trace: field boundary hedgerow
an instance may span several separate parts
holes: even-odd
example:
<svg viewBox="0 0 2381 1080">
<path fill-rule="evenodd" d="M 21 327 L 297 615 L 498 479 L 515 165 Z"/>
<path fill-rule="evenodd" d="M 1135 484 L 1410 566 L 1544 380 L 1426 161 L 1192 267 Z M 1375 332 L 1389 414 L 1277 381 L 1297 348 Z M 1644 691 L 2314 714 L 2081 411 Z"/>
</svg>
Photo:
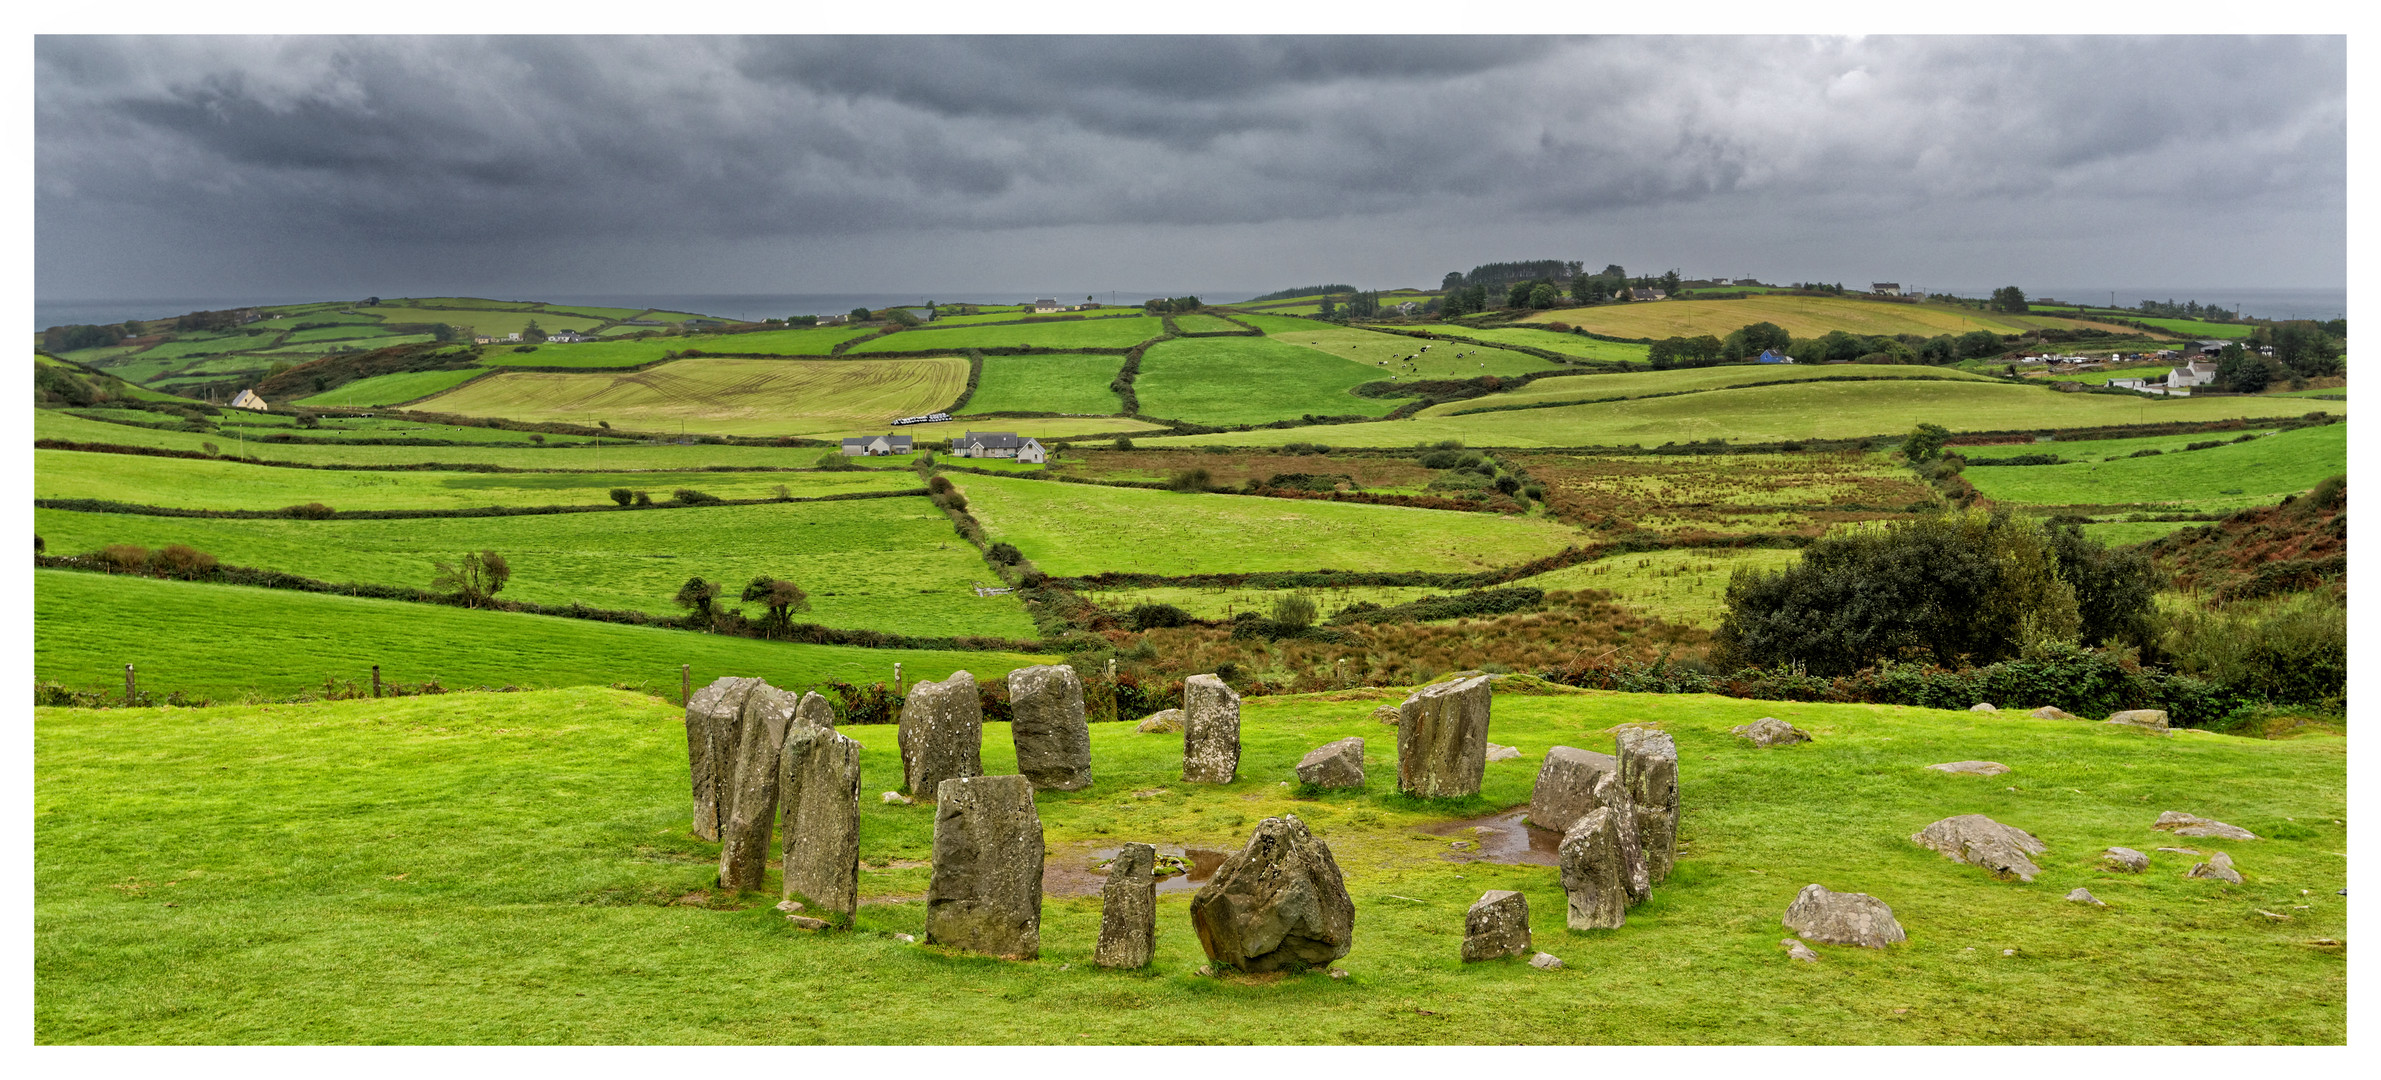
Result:
<svg viewBox="0 0 2381 1080">
<path fill-rule="evenodd" d="M 36 438 L 33 448 L 67 451 L 214 461 L 279 468 L 366 472 L 441 471 L 525 474 L 616 474 L 665 475 L 683 473 L 744 472 L 772 472 L 795 473 L 845 471 L 841 468 L 810 466 L 699 465 L 654 469 L 620 468 L 536 468 L 475 462 L 419 462 L 402 464 L 291 461 L 163 448 Z M 546 447 L 503 444 L 503 449 L 567 449 L 569 444 Z M 439 443 L 444 446 L 479 446 L 491 444 Z"/>
<path fill-rule="evenodd" d="M 1089 575 L 1048 579 L 1051 586 L 1083 591 L 1108 592 L 1150 588 L 1236 588 L 1263 589 L 1337 588 L 1355 586 L 1395 586 L 1464 589 L 1488 588 L 1615 555 L 1678 549 L 1771 548 L 1803 548 L 1812 538 L 1791 534 L 1750 533 L 1725 536 L 1663 537 L 1618 540 L 1571 547 L 1525 563 L 1478 572 L 1312 570 L 1168 575 L 1112 571 Z"/>
<path fill-rule="evenodd" d="M 1970 382 L 1974 380 L 1920 375 L 1909 377 L 1859 376 L 1816 376 L 1804 378 L 1784 379 L 1749 384 L 1706 387 L 1610 397 L 1489 405 L 1449 412 L 1446 416 L 1460 416 L 1490 413 L 1656 399 L 1735 390 L 1768 389 L 1782 386 L 1836 382 Z"/>
<path fill-rule="evenodd" d="M 593 513 L 841 501 L 861 499 L 920 497 L 929 494 L 924 487 L 886 491 L 841 492 L 827 495 L 746 499 L 708 497 L 695 501 L 664 500 L 638 504 L 568 504 L 521 507 L 421 508 L 337 511 L 317 504 L 269 510 L 216 510 L 154 506 L 93 499 L 53 498 L 32 500 L 36 509 L 158 517 L 235 519 L 376 520 L 533 516 L 581 513 Z"/>
<path fill-rule="evenodd" d="M 1367 324 L 1364 329 L 1380 332 L 1433 340 L 1443 340 L 1502 350 L 1519 352 L 1552 362 L 1596 372 L 1617 374 L 1643 370 L 1624 361 L 1602 360 L 1568 355 L 1526 344 L 1492 341 L 1420 329 Z M 1651 344 L 1650 340 L 1645 341 L 1617 338 L 1580 331 L 1572 331 L 1578 335 L 1619 344 Z"/>
</svg>

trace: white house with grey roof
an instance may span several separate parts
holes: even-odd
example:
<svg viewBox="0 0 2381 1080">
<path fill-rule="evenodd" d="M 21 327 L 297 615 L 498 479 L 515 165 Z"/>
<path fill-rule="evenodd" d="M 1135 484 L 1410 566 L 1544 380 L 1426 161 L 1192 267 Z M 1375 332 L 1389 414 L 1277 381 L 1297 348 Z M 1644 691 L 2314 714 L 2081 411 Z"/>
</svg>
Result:
<svg viewBox="0 0 2381 1080">
<path fill-rule="evenodd" d="M 886 456 L 912 453 L 913 437 L 905 434 L 888 434 L 871 437 L 846 438 L 841 441 L 841 453 L 845 456 Z"/>
<path fill-rule="evenodd" d="M 962 437 L 952 441 L 952 454 L 959 457 L 992 458 L 1010 458 L 1026 463 L 1046 463 L 1046 450 L 1035 439 L 1004 432 L 979 432 L 969 431 Z"/>
</svg>

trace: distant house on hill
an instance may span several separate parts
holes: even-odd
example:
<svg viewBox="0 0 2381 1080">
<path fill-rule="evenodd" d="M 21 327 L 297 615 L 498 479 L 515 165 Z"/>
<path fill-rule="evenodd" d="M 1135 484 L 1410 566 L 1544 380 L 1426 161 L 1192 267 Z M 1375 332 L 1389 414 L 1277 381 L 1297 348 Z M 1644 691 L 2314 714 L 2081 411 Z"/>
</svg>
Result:
<svg viewBox="0 0 2381 1080">
<path fill-rule="evenodd" d="M 1627 298 L 1631 301 L 1648 301 L 1664 299 L 1667 295 L 1663 290 L 1650 288 L 1633 288 L 1627 289 Z"/>
<path fill-rule="evenodd" d="M 979 432 L 969 431 L 963 437 L 952 442 L 952 453 L 959 457 L 992 458 L 1010 458 L 1027 463 L 1046 463 L 1046 451 L 1035 439 L 1004 432 Z"/>
<path fill-rule="evenodd" d="M 482 345 L 492 344 L 496 343 L 499 339 L 492 335 L 474 335 L 474 343 Z"/>
<path fill-rule="evenodd" d="M 1766 349 L 1756 358 L 1755 362 L 1763 364 L 1792 364 L 1797 363 L 1794 359 L 1773 349 Z"/>
<path fill-rule="evenodd" d="M 243 389 L 229 402 L 232 407 L 242 408 L 257 411 L 269 411 L 269 407 L 266 401 L 254 393 L 253 389 Z"/>
<path fill-rule="evenodd" d="M 816 326 L 827 326 L 846 325 L 849 320 L 848 312 L 839 314 L 823 315 L 817 316 Z"/>
<path fill-rule="evenodd" d="M 2216 380 L 2219 365 L 2207 362 L 2193 361 L 2185 365 L 2173 368 L 2168 374 L 2166 385 L 2171 388 L 2190 387 L 2210 384 Z"/>
<path fill-rule="evenodd" d="M 1887 296 L 1901 296 L 1905 294 L 1899 283 L 1887 282 L 1872 283 L 1871 292 L 1876 295 Z"/>
<path fill-rule="evenodd" d="M 590 336 L 581 334 L 576 329 L 562 329 L 549 334 L 546 340 L 548 344 L 567 343 L 575 343 L 594 339 Z"/>
<path fill-rule="evenodd" d="M 888 434 L 867 438 L 846 438 L 841 441 L 841 451 L 844 456 L 885 456 L 911 453 L 913 446 L 912 436 L 899 434 Z"/>
<path fill-rule="evenodd" d="M 1046 298 L 1033 300 L 1033 309 L 1036 314 L 1058 313 L 1067 310 L 1058 300 Z"/>
</svg>

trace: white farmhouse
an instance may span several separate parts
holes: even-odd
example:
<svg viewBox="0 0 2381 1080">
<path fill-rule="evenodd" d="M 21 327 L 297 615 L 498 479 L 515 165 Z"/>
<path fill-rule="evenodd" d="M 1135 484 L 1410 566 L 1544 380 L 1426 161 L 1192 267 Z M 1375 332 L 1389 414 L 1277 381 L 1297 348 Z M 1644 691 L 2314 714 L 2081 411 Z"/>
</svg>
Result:
<svg viewBox="0 0 2381 1080">
<path fill-rule="evenodd" d="M 266 401 L 254 393 L 253 389 L 243 389 L 229 402 L 232 407 L 242 408 L 257 411 L 269 411 L 269 407 Z"/>
<path fill-rule="evenodd" d="M 1024 463 L 1046 463 L 1046 450 L 1035 439 L 1004 432 L 979 432 L 969 431 L 962 438 L 951 441 L 953 456 L 983 458 L 1011 458 Z"/>
</svg>

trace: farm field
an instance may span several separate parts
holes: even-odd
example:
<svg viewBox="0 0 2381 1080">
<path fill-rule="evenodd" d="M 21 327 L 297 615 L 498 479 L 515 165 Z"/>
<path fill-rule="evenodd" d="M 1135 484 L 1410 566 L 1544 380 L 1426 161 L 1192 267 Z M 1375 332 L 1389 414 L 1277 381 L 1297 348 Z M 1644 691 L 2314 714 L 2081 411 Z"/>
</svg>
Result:
<svg viewBox="0 0 2381 1080">
<path fill-rule="evenodd" d="M 891 334 L 853 346 L 846 355 L 896 351 L 904 352 L 1030 346 L 1055 349 L 1128 348 L 1159 336 L 1164 332 L 1162 321 L 1149 315 L 1137 317 L 909 330 Z"/>
<path fill-rule="evenodd" d="M 1653 338 L 1709 334 L 1722 337 L 1746 325 L 1766 321 L 1782 327 L 1797 339 L 1814 338 L 1836 329 L 1860 335 L 1964 333 L 1982 328 L 2005 335 L 2043 328 L 2093 328 L 2115 333 L 2139 333 L 2129 328 L 2046 316 L 1996 314 L 1964 307 L 1827 297 L 1759 295 L 1735 300 L 1674 300 L 1540 311 L 1525 317 L 1528 322 L 1561 322 L 1611 336 Z"/>
<path fill-rule="evenodd" d="M 385 305 L 354 308 L 359 313 L 377 317 L 389 324 L 445 324 L 477 334 L 501 337 L 523 331 L 533 321 L 548 334 L 565 328 L 589 332 L 606 319 L 524 308 L 494 309 L 485 307 L 457 308 L 427 308 Z"/>
<path fill-rule="evenodd" d="M 957 475 L 972 512 L 994 539 L 1011 542 L 1048 574 L 1065 577 L 1128 570 L 1162 575 L 1316 569 L 1474 571 L 1516 564 L 1558 551 L 1579 538 L 1576 530 L 1556 522 L 1460 511 L 1099 487 L 1034 480 Z"/>
<path fill-rule="evenodd" d="M 1365 491 L 1421 491 L 1438 472 L 1425 468 L 1412 458 L 1373 454 L 1327 454 L 1268 451 L 1229 453 L 1147 449 L 1119 450 L 1092 446 L 1072 448 L 1063 458 L 1050 462 L 1051 471 L 1090 479 L 1164 481 L 1183 469 L 1198 468 L 1209 471 L 1211 486 L 1241 487 L 1252 478 L 1261 482 L 1283 473 L 1347 477 Z"/>
<path fill-rule="evenodd" d="M 2046 380 L 2084 383 L 2090 385 L 2104 386 L 2112 380 L 2122 378 L 2162 377 L 2173 369 L 2174 365 L 2167 363 L 2150 363 L 2125 365 L 2102 370 L 2053 375 L 2043 374 L 2035 376 Z"/>
<path fill-rule="evenodd" d="M 1449 416 L 1513 405 L 1534 405 L 1644 397 L 1778 383 L 1816 383 L 1824 380 L 1897 379 L 1992 382 L 1988 377 L 1926 366 L 1845 364 L 1841 365 L 1729 365 L 1675 370 L 1557 376 L 1535 380 L 1517 390 L 1430 406 L 1420 411 L 1419 416 Z"/>
<path fill-rule="evenodd" d="M 2335 424 L 2276 433 L 2250 442 L 2151 457 L 2057 465 L 1995 467 L 1962 472 L 1979 491 L 1996 502 L 2037 506 L 2136 506 L 2217 511 L 2275 504 L 2284 496 L 2299 493 L 2330 476 L 2347 472 L 2347 424 Z"/>
<path fill-rule="evenodd" d="M 1223 337 L 1166 341 L 1145 351 L 1134 388 L 1142 414 L 1216 425 L 1267 422 L 1309 415 L 1384 415 L 1398 407 L 1396 399 L 1360 398 L 1348 392 L 1354 386 L 1385 379 L 1383 369 L 1275 338 Z"/>
<path fill-rule="evenodd" d="M 2314 939 L 2345 940 L 2346 740 L 2334 736 L 2263 742 L 2184 730 L 2162 740 L 2087 724 L 1914 709 L 1615 694 L 1499 695 L 1489 736 L 1523 756 L 1489 765 L 1481 797 L 1426 805 L 1388 791 L 1389 742 L 1369 711 L 1403 692 L 1253 699 L 1245 704 L 1240 779 L 1194 792 L 1179 784 L 1180 740 L 1095 724 L 1091 789 L 1038 794 L 1052 881 L 1092 881 L 1093 854 L 1128 840 L 1236 850 L 1264 817 L 1294 812 L 1328 845 L 1356 908 L 1348 977 L 1203 978 L 1184 891 L 1159 894 L 1153 966 L 1115 973 L 1090 962 L 1101 914 L 1097 893 L 1045 897 L 1039 961 L 1003 962 L 895 940 L 923 932 L 924 860 L 934 810 L 861 800 L 861 906 L 851 932 L 806 935 L 769 908 L 777 897 L 713 895 L 717 846 L 688 836 L 684 737 L 676 705 L 641 693 L 583 690 L 161 711 L 134 725 L 104 710 L 34 711 L 33 1039 L 54 1043 L 1336 1043 L 2345 1043 L 2347 959 Z M 1658 724 L 1679 742 L 1683 804 L 1678 869 L 1615 931 L 1569 932 L 1555 868 L 1464 860 L 1442 833 L 1526 800 L 1540 758 L 1555 744 L 1605 748 L 1622 722 Z M 1777 919 L 1805 882 L 1879 896 L 1910 934 L 1884 951 L 1822 945 L 1817 966 L 1786 961 Z M 2157 847 L 2156 812 L 2177 807 L 2245 826 L 2266 839 L 2196 845 L 2236 856 L 2248 881 L 2233 887 L 2183 877 L 2191 858 L 2153 852 L 2150 873 L 2118 876 L 2095 868 L 2104 846 Z M 2049 847 L 2034 883 L 2002 882 L 1909 843 L 1911 832 L 1952 813 L 1984 813 L 2040 836 Z M 1522 890 L 1535 916 L 1534 944 L 1566 961 L 1561 971 L 1458 960 L 1464 909 L 1486 889 Z M 1373 780 L 1363 792 L 1299 799 L 1281 782 L 1311 746 L 1350 734 L 1372 740 Z M 890 727 L 855 727 L 865 792 L 890 787 L 900 768 Z M 1814 744 L 1751 750 L 1727 729 L 1765 714 L 1814 732 Z M 2012 785 L 1927 771 L 1924 764 L 1985 756 L 2013 765 Z M 984 725 L 985 771 L 1014 771 L 1008 724 Z M 628 681 L 669 683 L 668 654 L 645 657 Z M 985 1023 L 986 997 L 1031 1016 L 1031 1023 Z M 800 686 L 786 668 L 698 666 L 696 678 L 745 669 Z M 854 995 L 854 971 L 916 992 Z M 2100 910 L 2058 900 L 2083 885 L 2111 904 Z M 2225 1002 L 2242 1020 L 2210 1026 L 2205 1001 Z"/>
<path fill-rule="evenodd" d="M 962 415 L 1001 412 L 1046 412 L 1111 415 L 1122 411 L 1121 398 L 1110 388 L 1125 360 L 1114 355 L 1061 355 L 985 356 L 977 390 L 962 411 Z"/>
<path fill-rule="evenodd" d="M 1585 359 L 1642 364 L 1648 363 L 1649 345 L 1605 341 L 1580 335 L 1519 327 L 1474 328 L 1458 326 L 1425 328 L 1448 336 L 1533 347 Z"/>
<path fill-rule="evenodd" d="M 588 423 L 601 419 L 627 430 L 754 435 L 820 435 L 875 428 L 897 417 L 937 411 L 955 400 L 966 383 L 967 361 L 958 359 L 916 359 L 872 361 L 703 358 L 678 360 L 656 368 L 627 374 L 531 372 L 499 372 L 417 405 L 427 410 L 533 421 Z"/>
<path fill-rule="evenodd" d="M 935 328 L 1010 323 L 1044 323 L 1073 322 L 1101 319 L 1142 317 L 1145 313 L 1138 307 L 1116 307 L 1095 309 L 1088 311 L 1049 315 L 1035 315 L 1029 306 L 1024 308 L 1010 307 L 1003 310 L 981 310 L 975 315 L 940 315 L 928 325 Z"/>
<path fill-rule="evenodd" d="M 510 562 L 513 577 L 501 597 L 550 605 L 580 604 L 674 616 L 682 612 L 671 599 L 690 576 L 721 583 L 731 595 L 758 574 L 785 578 L 805 587 L 814 609 L 797 621 L 918 636 L 976 635 L 1032 639 L 1036 632 L 1014 596 L 977 597 L 971 584 L 992 577 L 974 548 L 954 535 L 948 520 L 922 496 L 843 501 L 492 517 L 371 520 L 199 519 L 36 510 L 35 527 L 56 553 L 79 553 L 122 542 L 153 548 L 180 542 L 214 555 L 224 563 L 277 570 L 322 580 L 427 588 L 435 560 L 452 563 L 467 551 L 495 550 Z"/>
<path fill-rule="evenodd" d="M 692 664 L 696 686 L 726 674 L 759 675 L 782 687 L 800 687 L 828 680 L 889 681 L 893 662 L 903 662 L 910 677 L 941 677 L 961 668 L 994 679 L 1011 669 L 1049 659 L 1008 652 L 936 651 L 797 644 L 602 622 L 346 596 L 38 569 L 33 572 L 33 677 L 73 687 L 121 692 L 124 663 L 136 663 L 141 691 L 237 700 L 250 693 L 272 698 L 322 692 L 327 677 L 369 688 L 369 666 L 379 663 L 387 682 L 416 684 L 435 679 L 450 690 L 477 686 L 534 688 L 623 684 L 676 697 L 680 664 Z M 238 633 L 202 632 L 206 627 L 237 627 Z M 172 712 L 111 715 L 174 716 Z"/>
<path fill-rule="evenodd" d="M 2122 459 L 2140 450 L 2155 449 L 2162 453 L 2182 450 L 2193 442 L 2228 441 L 2247 435 L 2265 436 L 2275 432 L 2270 428 L 2249 428 L 2244 430 L 2112 439 L 2065 439 L 2049 442 L 2024 442 L 1988 445 L 1953 445 L 1946 448 L 1971 462 L 2039 454 L 2054 454 L 2068 461 L 2093 462 Z"/>
<path fill-rule="evenodd" d="M 397 404 L 427 397 L 485 374 L 484 368 L 438 371 L 404 372 L 367 377 L 300 400 L 294 404 L 312 407 L 374 407 Z"/>
<path fill-rule="evenodd" d="M 2255 329 L 2251 323 L 2220 323 L 2197 319 L 2146 316 L 2134 312 L 2108 309 L 2081 309 L 2068 305 L 2031 304 L 2034 310 L 2073 313 L 2080 312 L 2088 316 L 2124 319 L 2160 328 L 2178 336 L 2200 339 L 2221 339 L 2226 340 L 2246 338 Z"/>
<path fill-rule="evenodd" d="M 915 490 L 923 484 L 914 474 L 890 470 L 814 472 L 510 473 L 302 469 L 231 462 L 35 449 L 33 497 L 43 499 L 97 499 L 141 505 L 214 510 L 265 510 L 318 501 L 344 511 L 396 509 L 463 509 L 493 506 L 614 505 L 607 492 L 616 487 L 650 491 L 656 500 L 668 500 L 673 490 L 684 487 L 727 499 L 771 499 L 782 484 L 798 499 L 862 491 Z"/>
<path fill-rule="evenodd" d="M 395 336 L 397 332 L 383 325 L 374 323 L 344 324 L 295 330 L 284 335 L 279 342 L 284 346 L 320 342 L 345 341 Z"/>
<path fill-rule="evenodd" d="M 1245 333 L 1247 328 L 1227 318 L 1205 313 L 1174 314 L 1172 318 L 1178 331 L 1184 334 L 1228 333 Z"/>
<path fill-rule="evenodd" d="M 1547 511 L 1581 526 L 1625 532 L 1639 530 L 1678 534 L 1780 533 L 1816 536 L 1839 524 L 1932 509 L 1937 495 L 1893 456 L 1880 452 L 1800 452 L 1796 453 L 1629 456 L 1508 455 L 1509 463 L 1525 470 L 1546 489 Z"/>
<path fill-rule="evenodd" d="M 531 353 L 516 352 L 513 347 L 497 346 L 484 353 L 479 363 L 489 366 L 562 367 L 633 367 L 662 361 L 668 353 L 698 351 L 712 355 L 827 356 L 838 343 L 865 336 L 872 332 L 865 328 L 830 327 L 761 331 L 722 335 L 660 336 L 630 340 L 585 342 L 541 346 Z"/>
<path fill-rule="evenodd" d="M 1375 368 L 1379 377 L 1394 379 L 1467 379 L 1484 375 L 1509 376 L 1561 368 L 1560 364 L 1519 352 L 1451 342 L 1439 342 L 1385 333 L 1309 322 L 1301 327 L 1269 332 L 1273 340 L 1315 350 Z"/>
</svg>

